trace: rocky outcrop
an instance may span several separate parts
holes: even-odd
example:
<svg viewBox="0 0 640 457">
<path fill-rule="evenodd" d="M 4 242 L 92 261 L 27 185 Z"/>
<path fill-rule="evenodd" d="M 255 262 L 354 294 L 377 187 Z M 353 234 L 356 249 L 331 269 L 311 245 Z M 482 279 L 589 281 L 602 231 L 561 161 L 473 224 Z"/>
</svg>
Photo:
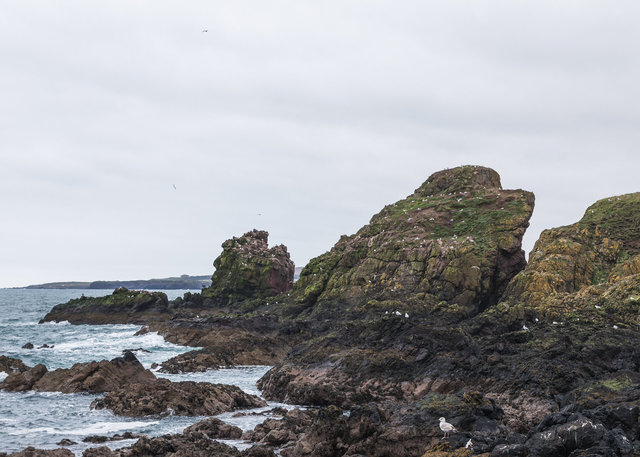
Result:
<svg viewBox="0 0 640 457">
<path fill-rule="evenodd" d="M 587 209 L 582 219 L 574 224 L 544 231 L 532 250 L 527 267 L 510 282 L 503 299 L 506 305 L 515 306 L 522 316 L 526 315 L 560 321 L 570 318 L 588 319 L 596 321 L 613 320 L 612 324 L 639 327 L 640 315 L 638 311 L 640 304 L 640 193 L 636 193 L 602 199 Z"/>
<path fill-rule="evenodd" d="M 33 447 L 27 447 L 22 451 L 9 454 L 4 453 L 0 452 L 0 457 L 74 457 L 74 453 L 67 449 L 52 449 L 54 450 L 37 449 Z"/>
<path fill-rule="evenodd" d="M 225 444 L 209 439 L 207 435 L 201 432 L 186 432 L 181 434 L 168 435 L 152 438 L 142 438 L 132 446 L 115 450 L 106 447 L 90 448 L 83 452 L 82 457 L 202 457 L 277 457 L 274 452 L 263 447 L 256 446 L 246 450 L 240 451 Z"/>
<path fill-rule="evenodd" d="M 199 416 L 214 415 L 243 408 L 253 408 L 266 406 L 266 402 L 258 397 L 244 392 L 236 386 L 187 381 L 181 382 L 172 382 L 166 379 L 158 379 L 152 382 L 132 383 L 120 389 L 110 392 L 103 398 L 95 400 L 91 406 L 96 409 L 110 409 L 114 414 L 132 417 L 140 417 L 152 415 L 171 414 L 182 416 Z"/>
<path fill-rule="evenodd" d="M 169 303 L 166 294 L 162 292 L 151 292 L 143 290 L 134 291 L 123 288 L 118 288 L 110 295 L 102 297 L 89 297 L 83 296 L 63 304 L 56 305 L 40 322 L 54 321 L 58 322 L 67 321 L 73 324 L 95 324 L 146 323 L 156 320 L 162 320 L 170 317 Z"/>
<path fill-rule="evenodd" d="M 285 245 L 280 245 L 268 248 L 268 231 L 251 230 L 240 237 L 235 237 L 222 243 L 223 252 L 214 262 L 215 271 L 212 277 L 212 285 L 202 291 L 202 296 L 222 305 L 254 298 L 264 298 L 283 293 L 288 291 L 292 288 L 295 267 Z"/>
<path fill-rule="evenodd" d="M 186 428 L 183 433 L 191 433 L 200 432 L 206 435 L 210 439 L 239 439 L 242 435 L 242 430 L 238 427 L 227 424 L 216 418 L 209 418 Z"/>
<path fill-rule="evenodd" d="M 49 372 L 44 365 L 40 364 L 26 371 L 11 373 L 0 385 L 0 389 L 13 392 L 22 392 L 30 390 L 69 393 L 83 392 L 96 393 L 106 392 L 120 388 L 132 382 L 147 382 L 155 379 L 155 375 L 143 367 L 132 352 L 127 352 L 123 357 L 119 357 L 109 361 L 82 363 L 74 364 L 70 369 L 57 369 Z"/>
<path fill-rule="evenodd" d="M 2 355 L 0 358 L 0 371 L 10 374 L 17 372 L 23 372 L 27 371 L 31 368 L 23 363 L 21 359 L 13 358 Z"/>
<path fill-rule="evenodd" d="M 336 307 L 342 311 L 395 310 L 412 313 L 448 311 L 466 316 L 474 314 L 497 302 L 507 284 L 525 265 L 524 253 L 521 249 L 521 241 L 533 210 L 534 198 L 532 193 L 521 190 L 503 190 L 500 184 L 500 177 L 495 171 L 483 167 L 465 166 L 435 173 L 409 197 L 386 207 L 354 235 L 342 237 L 330 251 L 314 259 L 303 269 L 292 294 L 299 302 L 308 307 L 312 306 L 316 315 L 321 317 L 322 311 Z"/>
</svg>

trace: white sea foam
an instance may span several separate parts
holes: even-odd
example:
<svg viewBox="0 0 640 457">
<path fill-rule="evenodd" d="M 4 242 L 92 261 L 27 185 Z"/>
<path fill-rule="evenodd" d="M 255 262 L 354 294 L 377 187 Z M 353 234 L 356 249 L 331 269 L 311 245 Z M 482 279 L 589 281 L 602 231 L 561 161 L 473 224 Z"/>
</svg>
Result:
<svg viewBox="0 0 640 457">
<path fill-rule="evenodd" d="M 58 322 L 52 321 L 43 322 L 42 324 L 39 325 L 54 326 L 65 326 L 72 325 L 66 320 Z M 34 322 L 34 324 L 37 324 L 39 322 Z"/>
<path fill-rule="evenodd" d="M 217 439 L 214 441 L 217 441 L 225 444 L 229 446 L 234 447 L 240 451 L 246 450 L 247 449 L 253 446 L 256 443 L 249 442 L 249 441 L 229 439 Z"/>
<path fill-rule="evenodd" d="M 86 427 L 64 430 L 64 433 L 74 435 L 102 435 L 125 430 L 137 429 L 157 425 L 160 421 L 125 421 L 121 422 L 99 422 L 91 424 Z"/>
</svg>

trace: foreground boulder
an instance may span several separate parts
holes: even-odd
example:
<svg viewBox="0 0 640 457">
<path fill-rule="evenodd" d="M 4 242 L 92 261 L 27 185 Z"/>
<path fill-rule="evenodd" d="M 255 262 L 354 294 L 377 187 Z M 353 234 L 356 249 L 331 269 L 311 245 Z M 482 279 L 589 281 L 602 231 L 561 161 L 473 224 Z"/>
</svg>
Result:
<svg viewBox="0 0 640 457">
<path fill-rule="evenodd" d="M 532 250 L 527 267 L 511 281 L 502 299 L 507 305 L 519 307 L 522 316 L 529 314 L 557 321 L 570 317 L 593 320 L 613 320 L 612 324 L 638 327 L 640 323 L 640 225 L 640 192 L 600 200 L 587 209 L 582 219 L 574 224 L 544 231 Z"/>
<path fill-rule="evenodd" d="M 285 245 L 280 245 L 268 248 L 268 231 L 251 230 L 240 237 L 235 237 L 222 243 L 223 253 L 213 262 L 216 269 L 212 277 L 212 285 L 202 291 L 202 296 L 212 300 L 217 304 L 223 305 L 248 299 L 269 297 L 289 291 L 292 287 L 295 267 Z"/>
<path fill-rule="evenodd" d="M 114 414 L 132 417 L 141 417 L 150 415 L 173 414 L 181 416 L 201 416 L 214 415 L 243 408 L 254 408 L 266 406 L 266 402 L 258 397 L 244 392 L 236 386 L 187 381 L 181 382 L 172 382 L 166 379 L 158 379 L 152 382 L 131 383 L 120 389 L 110 392 L 103 398 L 95 400 L 91 406 L 96 409 L 110 409 Z"/>
<path fill-rule="evenodd" d="M 472 315 L 497 302 L 507 284 L 526 264 L 521 241 L 533 210 L 534 198 L 532 193 L 521 190 L 502 190 L 498 173 L 488 168 L 465 166 L 435 173 L 408 198 L 387 206 L 354 235 L 342 237 L 330 251 L 312 260 L 302 271 L 292 293 L 301 304 L 315 307 L 316 315 L 335 306 L 344 312 L 346 305 L 353 311 L 382 309 L 418 312 L 440 310 Z"/>
<path fill-rule="evenodd" d="M 49 372 L 44 365 L 40 364 L 26 371 L 11 373 L 0 385 L 0 389 L 13 392 L 22 392 L 30 390 L 69 393 L 85 392 L 92 393 L 99 393 L 106 392 L 120 388 L 132 382 L 147 382 L 155 379 L 155 375 L 150 371 L 144 368 L 132 352 L 126 352 L 123 357 L 119 357 L 109 361 L 82 363 L 74 364 L 70 369 L 57 369 Z"/>
<path fill-rule="evenodd" d="M 169 304 L 166 294 L 162 292 L 151 292 L 143 290 L 134 291 L 123 288 L 118 288 L 110 295 L 102 297 L 89 297 L 83 296 L 55 306 L 39 323 L 51 321 L 58 322 L 67 321 L 73 324 L 107 324 L 130 323 L 146 323 L 151 321 L 167 319 L 170 315 Z"/>
<path fill-rule="evenodd" d="M 240 451 L 227 445 L 210 439 L 204 434 L 200 432 L 185 432 L 181 434 L 168 435 L 152 438 L 142 438 L 132 446 L 111 451 L 107 446 L 87 449 L 81 456 L 86 457 L 203 457 L 277 457 L 274 452 L 263 447 L 256 446 L 244 451 Z"/>
</svg>

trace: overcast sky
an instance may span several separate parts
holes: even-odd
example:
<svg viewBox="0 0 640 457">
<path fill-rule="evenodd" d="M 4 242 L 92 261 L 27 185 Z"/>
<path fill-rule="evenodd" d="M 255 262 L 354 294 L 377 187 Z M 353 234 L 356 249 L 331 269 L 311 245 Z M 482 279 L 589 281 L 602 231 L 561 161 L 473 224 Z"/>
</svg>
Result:
<svg viewBox="0 0 640 457">
<path fill-rule="evenodd" d="M 0 5 L 0 287 L 66 280 L 137 279 L 185 274 L 210 274 L 222 241 L 257 227 L 270 231 L 270 243 L 285 243 L 297 266 L 328 250 L 344 234 L 352 234 L 386 204 L 406 197 L 435 171 L 465 164 L 489 165 L 500 173 L 504 188 L 523 188 L 536 193 L 536 209 L 524 242 L 527 253 L 543 229 L 576 222 L 590 203 L 607 196 L 640 191 L 640 7 L 638 1 L 470 1 L 233 0 L 170 2 L 157 0 L 59 1 L 5 0 Z"/>
</svg>

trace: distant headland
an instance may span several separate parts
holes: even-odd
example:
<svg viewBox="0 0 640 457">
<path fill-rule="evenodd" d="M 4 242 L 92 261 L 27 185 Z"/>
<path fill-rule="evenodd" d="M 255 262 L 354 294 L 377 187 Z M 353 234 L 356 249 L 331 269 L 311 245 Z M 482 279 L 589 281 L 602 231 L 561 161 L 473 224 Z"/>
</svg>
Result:
<svg viewBox="0 0 640 457">
<path fill-rule="evenodd" d="M 32 285 L 21 288 L 28 289 L 111 289 L 123 287 L 130 289 L 159 289 L 163 290 L 180 289 L 200 289 L 211 286 L 211 275 L 193 276 L 184 274 L 178 277 L 158 278 L 142 280 L 124 280 L 81 282 L 76 281 L 62 282 L 56 282 Z"/>
</svg>

